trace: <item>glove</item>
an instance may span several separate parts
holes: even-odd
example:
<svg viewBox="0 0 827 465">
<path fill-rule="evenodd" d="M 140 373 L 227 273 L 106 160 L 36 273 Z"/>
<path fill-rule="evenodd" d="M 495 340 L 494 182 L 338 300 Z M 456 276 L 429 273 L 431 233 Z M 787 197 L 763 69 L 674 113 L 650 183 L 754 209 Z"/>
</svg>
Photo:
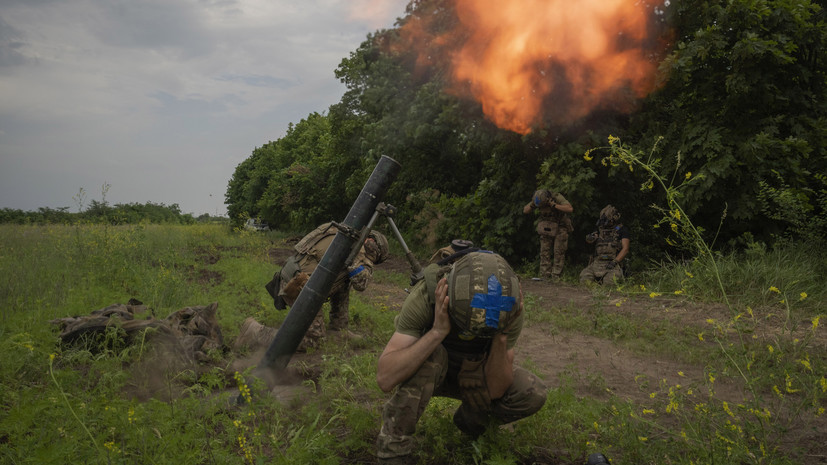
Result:
<svg viewBox="0 0 827 465">
<path fill-rule="evenodd" d="M 586 242 L 591 243 L 597 240 L 598 236 L 597 232 L 592 232 L 586 236 Z"/>
<path fill-rule="evenodd" d="M 474 361 L 467 359 L 463 359 L 457 378 L 463 401 L 467 403 L 475 410 L 486 412 L 490 409 L 491 400 L 486 383 L 484 371 L 485 358 L 478 361 Z"/>
<path fill-rule="evenodd" d="M 607 270 L 611 270 L 615 268 L 618 263 L 616 261 L 612 260 L 606 264 L 606 268 Z"/>
</svg>

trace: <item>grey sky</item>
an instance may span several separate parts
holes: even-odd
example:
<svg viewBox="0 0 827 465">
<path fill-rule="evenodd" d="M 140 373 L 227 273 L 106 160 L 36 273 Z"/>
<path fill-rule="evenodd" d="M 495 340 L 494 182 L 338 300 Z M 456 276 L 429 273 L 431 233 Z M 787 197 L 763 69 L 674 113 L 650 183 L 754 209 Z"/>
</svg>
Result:
<svg viewBox="0 0 827 465">
<path fill-rule="evenodd" d="M 259 146 L 283 136 L 290 122 L 296 123 L 312 112 L 323 112 L 340 98 L 345 88 L 334 76 L 335 67 L 374 30 L 392 27 L 396 18 L 404 15 L 405 0 L 0 0 L 0 208 L 35 210 L 40 207 L 78 209 L 73 199 L 83 187 L 88 200 L 102 200 L 102 185 L 109 184 L 105 200 L 111 203 L 149 202 L 179 205 L 184 213 L 225 214 L 224 193 L 235 167 Z"/>
</svg>

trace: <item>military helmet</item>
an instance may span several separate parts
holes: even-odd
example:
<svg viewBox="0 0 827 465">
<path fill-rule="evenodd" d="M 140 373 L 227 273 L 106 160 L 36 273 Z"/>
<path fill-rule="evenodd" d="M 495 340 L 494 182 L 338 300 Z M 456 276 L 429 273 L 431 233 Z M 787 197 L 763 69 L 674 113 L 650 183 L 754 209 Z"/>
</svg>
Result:
<svg viewBox="0 0 827 465">
<path fill-rule="evenodd" d="M 601 210 L 597 224 L 598 227 L 613 226 L 618 224 L 621 216 L 619 211 L 613 206 L 609 204 Z"/>
<path fill-rule="evenodd" d="M 367 237 L 374 239 L 374 242 L 366 241 L 364 246 L 369 259 L 375 264 L 383 263 L 389 256 L 389 244 L 387 238 L 382 234 L 376 230 L 372 230 Z"/>
<path fill-rule="evenodd" d="M 453 264 L 448 274 L 449 314 L 453 323 L 459 329 L 459 338 L 468 339 L 476 337 L 490 337 L 499 332 L 519 313 L 522 304 L 519 279 L 507 262 L 500 255 L 487 251 L 476 251 L 466 254 Z"/>
<path fill-rule="evenodd" d="M 533 202 L 536 207 L 540 206 L 543 202 L 544 203 L 552 198 L 552 194 L 549 190 L 545 189 L 540 189 L 534 192 L 533 198 Z"/>
</svg>

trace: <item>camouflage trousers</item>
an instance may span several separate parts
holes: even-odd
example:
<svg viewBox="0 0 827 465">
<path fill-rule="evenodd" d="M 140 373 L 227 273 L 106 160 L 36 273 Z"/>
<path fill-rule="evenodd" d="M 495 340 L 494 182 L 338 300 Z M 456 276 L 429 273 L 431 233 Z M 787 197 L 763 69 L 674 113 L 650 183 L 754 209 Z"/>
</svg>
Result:
<svg viewBox="0 0 827 465">
<path fill-rule="evenodd" d="M 546 278 L 555 277 L 560 277 L 565 263 L 565 255 L 567 250 L 569 233 L 566 229 L 560 228 L 555 236 L 540 236 L 540 272 L 541 276 Z"/>
<path fill-rule="evenodd" d="M 329 295 L 330 308 L 329 315 L 329 328 L 333 331 L 347 329 L 349 316 L 349 287 L 346 286 L 334 291 Z M 319 310 L 305 334 L 299 348 L 303 350 L 318 347 L 321 343 L 322 339 L 326 336 L 326 332 L 323 307 Z"/>
<path fill-rule="evenodd" d="M 384 407 L 382 424 L 376 443 L 378 459 L 386 459 L 410 455 L 415 447 L 414 435 L 417 423 L 433 395 L 461 399 L 461 393 L 456 380 L 459 363 L 449 363 L 448 351 L 440 345 L 412 377 L 400 385 Z M 514 382 L 502 397 L 492 401 L 490 410 L 486 412 L 472 409 L 467 403 L 461 404 L 454 416 L 454 422 L 463 432 L 474 435 L 482 434 L 490 423 L 505 424 L 527 417 L 539 411 L 545 403 L 547 389 L 537 377 L 528 371 L 518 367 L 514 371 Z"/>
<path fill-rule="evenodd" d="M 610 260 L 606 260 L 594 259 L 580 274 L 580 282 L 597 282 L 603 285 L 614 285 L 615 281 L 623 279 L 623 271 L 621 266 L 617 265 L 612 269 L 607 269 L 606 267 Z"/>
</svg>

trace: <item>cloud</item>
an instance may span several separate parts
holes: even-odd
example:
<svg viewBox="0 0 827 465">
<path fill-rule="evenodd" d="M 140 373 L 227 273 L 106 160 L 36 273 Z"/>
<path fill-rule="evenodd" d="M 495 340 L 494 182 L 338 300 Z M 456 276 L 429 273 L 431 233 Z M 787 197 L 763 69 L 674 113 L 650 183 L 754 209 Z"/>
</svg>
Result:
<svg viewBox="0 0 827 465">
<path fill-rule="evenodd" d="M 334 75 L 335 67 L 377 27 L 391 27 L 395 17 L 404 14 L 405 0 L 377 2 L 337 0 L 143 0 L 136 2 L 121 0 L 4 0 L 0 25 L 0 153 L 0 207 L 32 210 L 42 206 L 66 206 L 81 186 L 93 196 L 105 182 L 111 185 L 107 201 L 179 203 L 184 212 L 224 212 L 223 194 L 235 167 L 257 147 L 282 136 L 290 122 L 297 122 L 312 112 L 323 112 L 340 98 L 344 88 Z"/>
</svg>

